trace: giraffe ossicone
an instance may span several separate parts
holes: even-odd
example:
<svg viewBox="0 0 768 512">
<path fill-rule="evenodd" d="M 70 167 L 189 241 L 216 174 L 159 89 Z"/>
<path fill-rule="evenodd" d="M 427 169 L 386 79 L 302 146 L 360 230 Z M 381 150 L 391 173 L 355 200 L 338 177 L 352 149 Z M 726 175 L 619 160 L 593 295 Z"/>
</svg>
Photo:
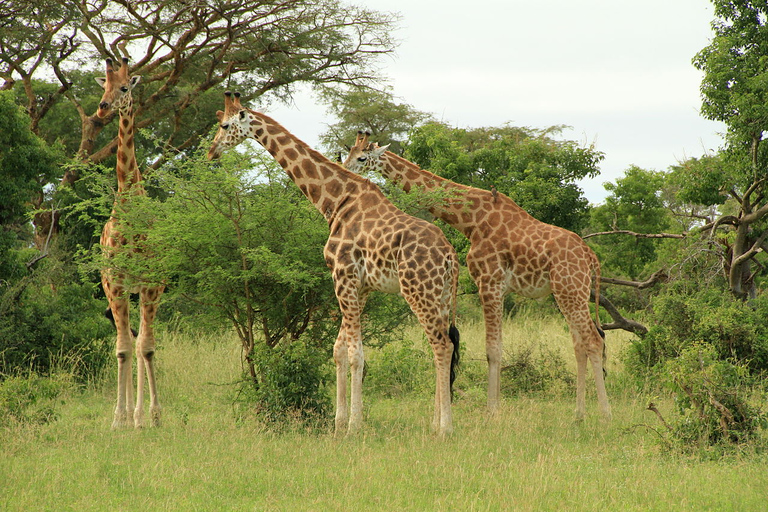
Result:
<svg viewBox="0 0 768 512">
<path fill-rule="evenodd" d="M 144 380 L 145 372 L 150 398 L 149 410 L 151 426 L 160 426 L 161 410 L 157 392 L 154 358 L 156 347 L 153 324 L 164 286 L 152 283 L 143 283 L 140 278 L 129 283 L 121 272 L 109 267 L 109 259 L 118 251 L 140 252 L 121 233 L 121 224 L 117 219 L 118 201 L 123 209 L 130 208 L 128 197 L 145 194 L 139 169 L 136 160 L 134 142 L 135 137 L 133 101 L 131 92 L 140 80 L 140 76 L 129 76 L 128 58 L 123 58 L 121 67 L 115 71 L 111 58 L 106 60 L 106 77 L 96 79 L 104 90 L 97 112 L 99 118 L 107 117 L 114 110 L 118 111 L 119 119 L 116 172 L 118 185 L 116 203 L 103 229 L 100 242 L 107 260 L 107 265 L 102 271 L 101 279 L 103 288 L 109 303 L 108 316 L 115 326 L 117 332 L 116 351 L 118 366 L 117 400 L 112 427 L 118 428 L 132 425 L 139 428 L 144 426 Z M 134 337 L 129 321 L 130 293 L 139 293 L 140 317 L 140 326 L 135 342 L 135 350 L 137 361 L 137 386 L 136 403 L 133 405 L 132 372 L 132 354 L 134 350 Z"/>
<path fill-rule="evenodd" d="M 336 433 L 357 431 L 362 426 L 362 377 L 364 359 L 360 319 L 367 298 L 371 291 L 396 292 L 403 296 L 424 329 L 433 352 L 436 374 L 436 384 L 433 426 L 442 435 L 452 431 L 451 389 L 459 353 L 458 331 L 455 327 L 458 260 L 455 251 L 440 229 L 428 222 L 405 214 L 396 208 L 372 182 L 348 171 L 308 146 L 267 115 L 242 107 L 239 94 L 226 92 L 224 111 L 217 112 L 219 127 L 208 153 L 210 159 L 219 157 L 225 149 L 230 148 L 249 138 L 257 140 L 274 158 L 329 223 L 329 237 L 324 249 L 325 262 L 331 271 L 342 317 L 342 324 L 334 346 L 337 386 L 335 427 Z M 346 397 L 351 372 L 350 404 Z"/>
<path fill-rule="evenodd" d="M 429 209 L 431 213 L 463 233 L 470 240 L 470 249 L 466 257 L 467 267 L 477 287 L 483 310 L 486 332 L 486 351 L 489 369 L 488 406 L 493 413 L 499 408 L 501 376 L 503 297 L 511 292 L 532 298 L 540 298 L 552 294 L 569 326 L 577 362 L 577 403 L 575 413 L 578 420 L 584 417 L 587 362 L 591 363 L 595 380 L 599 408 L 605 419 L 611 416 L 603 374 L 605 352 L 604 333 L 600 327 L 597 306 L 599 301 L 600 265 L 596 255 L 578 235 L 565 229 L 542 222 L 532 217 L 507 196 L 494 189 L 488 191 L 456 183 L 436 175 L 370 142 L 368 133 L 358 132 L 356 141 L 344 163 L 347 169 L 358 172 L 364 168 L 375 170 L 408 192 L 415 187 L 430 190 L 441 188 L 450 190 L 454 196 Z M 589 305 L 593 274 L 595 281 L 595 320 L 591 317 Z"/>
</svg>

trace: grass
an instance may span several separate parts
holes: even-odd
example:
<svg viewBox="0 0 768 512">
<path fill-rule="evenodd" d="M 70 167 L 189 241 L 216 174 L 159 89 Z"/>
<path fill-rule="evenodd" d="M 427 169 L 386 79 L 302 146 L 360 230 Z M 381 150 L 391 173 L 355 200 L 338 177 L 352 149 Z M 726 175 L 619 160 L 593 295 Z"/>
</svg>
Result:
<svg viewBox="0 0 768 512">
<path fill-rule="evenodd" d="M 618 354 L 631 338 L 610 332 L 609 394 L 615 419 L 607 425 L 598 418 L 593 388 L 588 396 L 588 418 L 581 424 L 573 423 L 574 390 L 506 397 L 499 415 L 490 418 L 485 411 L 485 391 L 466 376 L 454 407 L 455 435 L 444 441 L 430 433 L 432 398 L 423 393 L 391 398 L 365 395 L 365 427 L 358 436 L 336 439 L 328 432 L 308 432 L 299 427 L 275 434 L 253 418 L 238 419 L 233 407 L 234 383 L 240 375 L 238 343 L 233 339 L 201 339 L 165 334 L 158 355 L 161 397 L 164 408 L 163 426 L 155 429 L 110 431 L 114 384 L 111 375 L 100 385 L 81 391 L 70 389 L 57 406 L 59 420 L 42 425 L 16 424 L 0 428 L 0 510 L 339 510 L 617 510 L 764 510 L 768 479 L 768 456 L 748 450 L 712 460 L 668 452 L 658 440 L 655 417 L 645 410 L 646 398 L 623 380 Z M 523 339 L 562 352 L 564 361 L 573 366 L 569 335 L 558 319 L 532 317 L 523 322 L 507 322 L 505 339 L 510 348 Z M 467 365 L 484 365 L 483 327 L 472 322 L 461 327 Z M 423 343 L 416 328 L 408 334 L 418 346 Z M 661 407 L 671 410 L 670 400 L 661 400 Z"/>
</svg>

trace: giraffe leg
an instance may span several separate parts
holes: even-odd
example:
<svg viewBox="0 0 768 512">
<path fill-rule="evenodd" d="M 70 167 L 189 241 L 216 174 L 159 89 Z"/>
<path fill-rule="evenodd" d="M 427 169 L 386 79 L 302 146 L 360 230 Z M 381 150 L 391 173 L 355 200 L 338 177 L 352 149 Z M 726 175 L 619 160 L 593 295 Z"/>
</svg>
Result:
<svg viewBox="0 0 768 512">
<path fill-rule="evenodd" d="M 591 362 L 595 380 L 596 386 L 599 409 L 603 418 L 607 420 L 611 419 L 612 415 L 605 386 L 604 361 L 604 351 L 605 343 L 603 337 L 596 333 L 593 336 L 594 342 L 590 345 L 589 358 Z"/>
<path fill-rule="evenodd" d="M 603 356 L 604 342 L 591 318 L 588 307 L 585 302 L 583 307 L 574 308 L 569 310 L 564 310 L 571 331 L 577 363 L 577 402 L 575 414 L 577 420 L 582 420 L 585 415 L 585 405 L 587 362 L 591 363 L 594 375 L 600 412 L 605 419 L 610 419 L 611 415 L 604 379 L 603 368 Z"/>
<path fill-rule="evenodd" d="M 587 355 L 576 336 L 574 333 L 574 348 L 577 365 L 576 402 L 575 418 L 578 422 L 584 419 L 586 410 L 585 401 L 586 376 L 587 368 Z"/>
<path fill-rule="evenodd" d="M 343 321 L 334 346 L 334 360 L 336 368 L 336 403 L 335 426 L 335 433 L 337 436 L 341 434 L 347 426 L 349 419 L 349 411 L 347 399 L 347 393 L 349 370 L 349 365 L 346 332 Z"/>
<path fill-rule="evenodd" d="M 361 428 L 363 419 L 362 416 L 362 386 L 364 363 L 364 359 L 360 321 L 359 316 L 347 327 L 347 340 L 348 360 L 350 365 L 351 379 L 349 433 L 355 433 Z"/>
<path fill-rule="evenodd" d="M 121 428 L 127 426 L 129 421 L 129 411 L 132 404 L 132 355 L 133 341 L 129 323 L 129 302 L 119 287 L 103 278 L 102 282 L 109 301 L 110 307 L 117 332 L 116 349 L 117 367 L 117 401 L 113 419 L 112 428 Z"/>
<path fill-rule="evenodd" d="M 158 398 L 154 362 L 154 357 L 156 349 L 156 343 L 153 328 L 153 324 L 157 311 L 159 299 L 163 291 L 163 287 L 141 289 L 140 295 L 141 321 L 136 349 L 138 370 L 137 375 L 137 399 L 134 411 L 134 424 L 136 428 L 144 427 L 144 382 L 143 375 L 146 371 L 147 384 L 149 390 L 150 408 L 150 420 L 153 427 L 160 426 L 161 408 Z"/>
<path fill-rule="evenodd" d="M 502 328 L 503 306 L 503 291 L 500 285 L 484 285 L 479 292 L 483 310 L 486 335 L 486 353 L 488 365 L 488 410 L 494 415 L 498 410 L 500 399 L 500 388 L 502 353 Z M 477 282 L 481 282 L 478 278 Z"/>
<path fill-rule="evenodd" d="M 438 303 L 431 307 L 425 307 L 423 297 L 416 297 L 407 284 L 403 285 L 401 280 L 401 291 L 425 332 L 433 352 L 436 375 L 435 404 L 432 428 L 441 436 L 449 435 L 453 430 L 452 422 L 450 370 L 453 351 L 453 344 L 448 335 L 449 317 L 450 308 L 446 307 L 442 312 Z"/>
<path fill-rule="evenodd" d="M 442 343 L 431 343 L 433 348 L 436 374 L 435 412 L 433 418 L 433 428 L 439 435 L 444 436 L 451 434 L 453 430 L 452 421 L 451 398 L 450 387 L 450 367 L 453 348 L 452 344 L 448 341 L 446 336 Z"/>
<path fill-rule="evenodd" d="M 340 435 L 344 422 L 348 420 L 347 432 L 351 434 L 359 430 L 363 422 L 362 386 L 364 363 L 360 316 L 367 299 L 367 293 L 360 293 L 358 284 L 346 281 L 342 282 L 337 281 L 336 292 L 342 314 L 342 326 L 334 346 L 334 358 L 337 370 L 337 397 L 336 432 Z M 351 374 L 349 381 L 350 392 L 349 407 L 347 407 L 347 374 Z"/>
</svg>

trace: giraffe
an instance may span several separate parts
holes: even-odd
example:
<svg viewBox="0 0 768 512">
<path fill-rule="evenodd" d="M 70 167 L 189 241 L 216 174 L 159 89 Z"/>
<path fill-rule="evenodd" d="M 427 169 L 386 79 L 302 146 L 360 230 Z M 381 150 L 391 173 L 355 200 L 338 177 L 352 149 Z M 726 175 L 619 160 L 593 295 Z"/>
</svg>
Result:
<svg viewBox="0 0 768 512">
<path fill-rule="evenodd" d="M 595 254 L 578 235 L 565 229 L 542 222 L 532 217 L 507 196 L 494 189 L 488 191 L 456 183 L 438 176 L 368 141 L 369 133 L 358 132 L 356 141 L 343 165 L 354 173 L 366 168 L 374 169 L 407 191 L 417 188 L 429 190 L 446 189 L 450 195 L 430 212 L 463 233 L 470 240 L 470 249 L 466 257 L 467 267 L 477 287 L 483 310 L 486 332 L 486 351 L 489 369 L 488 408 L 494 414 L 499 406 L 502 339 L 503 297 L 511 291 L 530 298 L 542 298 L 552 293 L 571 331 L 577 366 L 577 389 L 576 420 L 583 420 L 585 413 L 585 386 L 587 361 L 591 362 L 597 390 L 599 409 L 607 420 L 611 415 L 604 380 L 604 333 L 600 327 L 597 312 L 593 323 L 588 309 L 593 271 L 595 275 L 596 308 L 599 300 L 600 264 Z"/>
<path fill-rule="evenodd" d="M 136 428 L 144 427 L 144 376 L 145 370 L 150 396 L 150 417 L 152 426 L 160 426 L 161 407 L 158 399 L 154 363 L 156 344 L 152 325 L 156 314 L 159 300 L 164 290 L 163 286 L 128 283 L 125 274 L 106 267 L 102 271 L 101 282 L 109 303 L 108 317 L 114 322 L 117 331 L 116 352 L 118 367 L 117 403 L 111 428 L 118 428 L 130 425 L 131 417 Z M 116 201 L 109 219 L 103 229 L 100 242 L 108 259 L 123 247 L 132 252 L 140 252 L 137 248 L 129 246 L 129 241 L 120 233 L 120 223 L 117 217 L 118 208 L 125 208 L 131 196 L 145 195 L 141 175 L 136 162 L 134 144 L 134 110 L 131 91 L 140 80 L 140 76 L 128 76 L 128 58 L 123 58 L 121 67 L 115 70 L 111 59 L 106 59 L 106 78 L 95 78 L 104 90 L 97 112 L 98 118 L 105 118 L 113 109 L 119 112 L 119 124 L 116 171 L 118 184 Z M 129 323 L 129 293 L 139 293 L 141 319 L 135 347 L 137 362 L 137 393 L 135 407 L 132 413 L 130 409 L 133 405 L 132 368 L 133 333 Z"/>
<path fill-rule="evenodd" d="M 431 345 L 436 373 L 435 404 L 432 427 L 442 436 L 452 432 L 451 391 L 459 354 L 459 333 L 455 326 L 458 261 L 455 251 L 440 229 L 429 222 L 406 215 L 395 207 L 372 182 L 348 171 L 311 148 L 271 118 L 241 105 L 238 93 L 225 92 L 225 111 L 217 111 L 219 127 L 208 154 L 209 159 L 218 158 L 226 148 L 235 146 L 248 137 L 257 140 L 274 158 L 328 222 L 329 236 L 324 249 L 324 257 L 333 277 L 336 296 L 341 310 L 342 322 L 333 349 L 337 381 L 335 434 L 358 432 L 362 424 L 362 378 L 364 361 L 360 317 L 370 291 L 401 294 L 417 317 Z M 348 378 L 351 372 L 350 404 L 347 403 Z"/>
</svg>

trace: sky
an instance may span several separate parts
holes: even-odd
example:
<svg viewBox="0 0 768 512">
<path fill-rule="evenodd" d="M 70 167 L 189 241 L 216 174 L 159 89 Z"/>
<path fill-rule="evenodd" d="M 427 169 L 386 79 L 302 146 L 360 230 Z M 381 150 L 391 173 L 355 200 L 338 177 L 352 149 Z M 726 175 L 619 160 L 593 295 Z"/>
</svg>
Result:
<svg viewBox="0 0 768 512">
<path fill-rule="evenodd" d="M 721 146 L 725 126 L 699 116 L 701 73 L 692 66 L 692 58 L 711 41 L 712 4 L 706 0 L 391 0 L 346 0 L 354 4 L 402 15 L 394 36 L 400 43 L 393 55 L 383 57 L 380 68 L 396 98 L 457 128 L 510 125 L 540 128 L 558 125 L 570 126 L 560 137 L 588 145 L 605 154 L 598 177 L 579 182 L 589 202 L 600 204 L 607 194 L 602 184 L 620 179 L 631 165 L 661 172 L 686 159 L 717 151 Z M 317 148 L 319 134 L 335 121 L 309 91 L 298 92 L 291 105 L 271 105 L 267 112 L 303 141 Z"/>
</svg>

